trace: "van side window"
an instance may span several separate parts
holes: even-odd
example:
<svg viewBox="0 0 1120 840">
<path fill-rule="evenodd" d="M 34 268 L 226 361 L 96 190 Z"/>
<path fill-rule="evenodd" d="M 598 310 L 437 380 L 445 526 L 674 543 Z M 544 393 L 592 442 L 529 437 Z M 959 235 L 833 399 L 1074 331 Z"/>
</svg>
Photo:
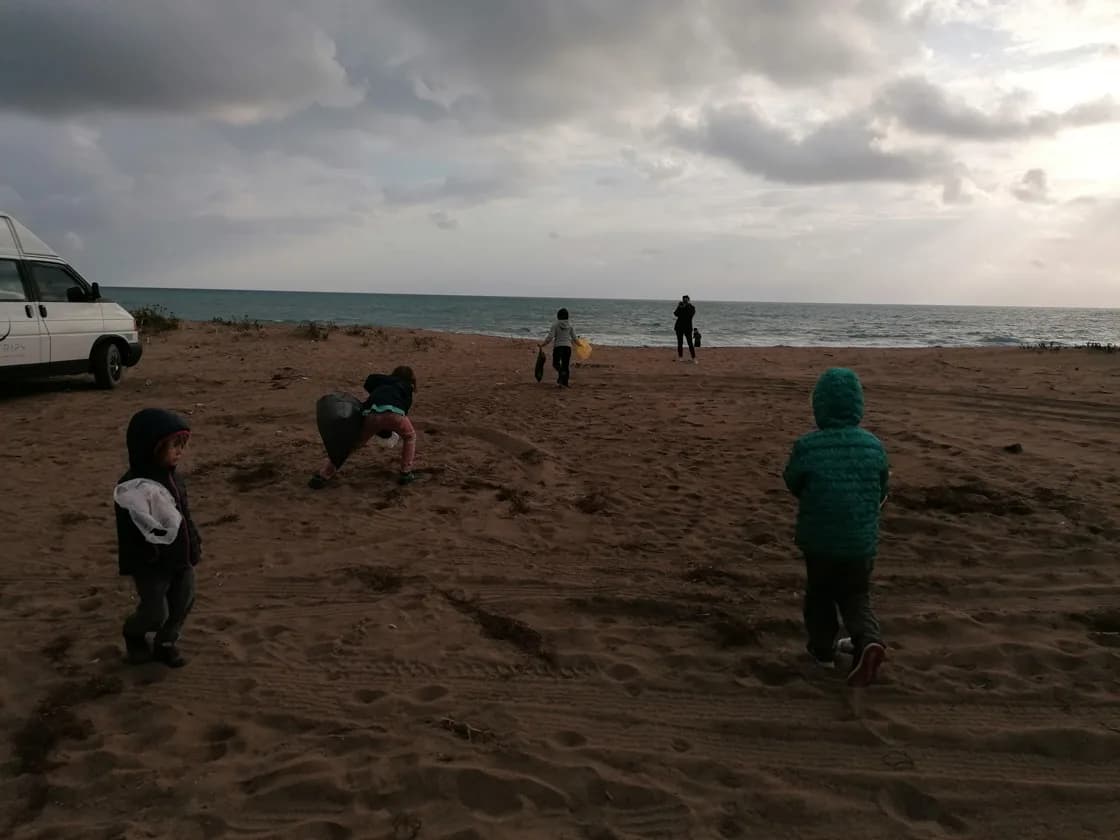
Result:
<svg viewBox="0 0 1120 840">
<path fill-rule="evenodd" d="M 57 265 L 40 263 L 31 263 L 32 276 L 39 293 L 39 300 L 43 302 L 82 302 L 88 299 L 87 293 L 79 281 L 62 267 Z"/>
<path fill-rule="evenodd" d="M 4 249 L 12 252 L 19 253 L 19 249 L 7 219 L 0 216 L 0 249 Z"/>
<path fill-rule="evenodd" d="M 16 261 L 12 260 L 0 260 L 0 301 L 26 301 L 26 296 Z"/>
</svg>

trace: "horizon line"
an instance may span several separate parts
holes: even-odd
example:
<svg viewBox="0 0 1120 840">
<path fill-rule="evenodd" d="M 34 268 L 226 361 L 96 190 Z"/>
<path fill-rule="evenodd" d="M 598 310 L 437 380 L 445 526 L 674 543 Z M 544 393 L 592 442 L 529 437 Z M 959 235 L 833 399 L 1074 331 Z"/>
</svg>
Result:
<svg viewBox="0 0 1120 840">
<path fill-rule="evenodd" d="M 560 297 L 540 295 L 513 295 L 452 292 L 384 292 L 380 291 L 224 288 L 128 285 L 102 285 L 106 289 L 132 289 L 187 292 L 255 292 L 269 294 L 356 295 L 403 297 L 436 297 L 557 301 L 576 300 L 647 303 L 670 302 L 680 299 L 628 297 L 582 297 L 578 296 Z M 985 304 L 869 302 L 853 301 L 758 300 L 701 298 L 700 302 L 718 304 L 742 304 L 869 307 L 882 306 L 925 308 L 1000 309 L 1058 309 L 1112 312 L 1120 310 L 1120 306 L 1051 305 L 1047 304 Z"/>
</svg>

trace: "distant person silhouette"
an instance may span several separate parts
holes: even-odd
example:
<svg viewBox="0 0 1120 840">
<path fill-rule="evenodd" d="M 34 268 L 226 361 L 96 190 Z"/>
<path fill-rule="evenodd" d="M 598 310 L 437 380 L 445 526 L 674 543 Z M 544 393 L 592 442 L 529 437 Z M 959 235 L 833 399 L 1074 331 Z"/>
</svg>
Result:
<svg viewBox="0 0 1120 840">
<path fill-rule="evenodd" d="M 674 311 L 678 356 L 678 360 L 683 360 L 683 347 L 687 340 L 692 364 L 697 364 L 693 335 L 694 329 L 693 322 L 696 311 L 688 295 L 684 295 Z"/>
<path fill-rule="evenodd" d="M 694 328 L 693 333 L 693 341 L 695 348 L 700 348 L 702 343 L 702 335 L 698 329 Z"/>
</svg>

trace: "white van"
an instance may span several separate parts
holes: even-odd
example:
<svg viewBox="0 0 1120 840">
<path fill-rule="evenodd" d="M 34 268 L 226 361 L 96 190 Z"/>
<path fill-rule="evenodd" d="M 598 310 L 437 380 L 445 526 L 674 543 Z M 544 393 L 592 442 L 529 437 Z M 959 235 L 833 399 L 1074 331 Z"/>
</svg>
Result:
<svg viewBox="0 0 1120 840">
<path fill-rule="evenodd" d="M 51 248 L 11 215 L 0 211 L 0 380 L 61 375 L 92 374 L 101 388 L 112 388 L 120 382 L 124 369 L 138 363 L 143 352 L 134 318 L 120 305 L 102 299 L 98 283 L 89 284 Z"/>
</svg>

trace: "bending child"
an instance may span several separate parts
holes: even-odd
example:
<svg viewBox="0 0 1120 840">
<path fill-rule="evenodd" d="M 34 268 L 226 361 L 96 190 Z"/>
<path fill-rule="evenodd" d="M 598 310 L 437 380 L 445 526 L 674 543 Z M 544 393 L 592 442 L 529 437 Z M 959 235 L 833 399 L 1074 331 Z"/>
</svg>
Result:
<svg viewBox="0 0 1120 840">
<path fill-rule="evenodd" d="M 363 418 L 360 436 L 355 448 L 361 448 L 375 435 L 388 440 L 395 433 L 400 439 L 402 448 L 401 453 L 399 483 L 405 485 L 415 480 L 413 469 L 416 452 L 416 432 L 408 416 L 417 386 L 415 374 L 409 366 L 398 366 L 390 375 L 374 374 L 367 377 L 364 386 L 370 397 L 362 405 Z M 338 473 L 339 468 L 328 458 L 317 473 L 310 478 L 309 485 L 312 489 L 321 489 Z"/>
</svg>

